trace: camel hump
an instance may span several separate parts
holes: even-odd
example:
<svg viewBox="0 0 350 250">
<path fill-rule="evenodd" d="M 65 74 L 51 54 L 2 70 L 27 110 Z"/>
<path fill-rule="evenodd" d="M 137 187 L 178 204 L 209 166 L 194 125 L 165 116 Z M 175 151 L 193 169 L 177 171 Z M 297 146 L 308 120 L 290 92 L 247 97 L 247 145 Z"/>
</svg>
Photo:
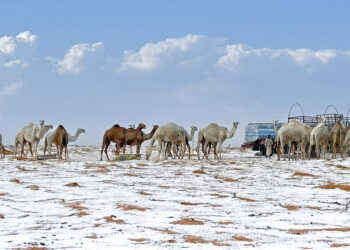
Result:
<svg viewBox="0 0 350 250">
<path fill-rule="evenodd" d="M 116 124 L 112 126 L 115 127 L 117 128 L 120 127 L 118 124 Z"/>
<path fill-rule="evenodd" d="M 61 129 L 64 129 L 63 125 L 61 125 L 57 126 Z"/>
</svg>

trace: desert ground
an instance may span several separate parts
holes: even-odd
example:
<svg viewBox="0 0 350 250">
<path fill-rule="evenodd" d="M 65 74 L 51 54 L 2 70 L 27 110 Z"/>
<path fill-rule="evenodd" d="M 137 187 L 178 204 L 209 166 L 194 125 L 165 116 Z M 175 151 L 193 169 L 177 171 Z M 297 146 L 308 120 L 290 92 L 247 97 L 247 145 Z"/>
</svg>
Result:
<svg viewBox="0 0 350 250">
<path fill-rule="evenodd" d="M 69 145 L 69 161 L 54 159 L 41 161 L 19 160 L 8 155 L 5 159 L 0 159 L 0 240 L 2 249 L 178 249 L 186 248 L 197 249 L 301 249 L 350 248 L 350 185 L 349 181 L 350 167 L 350 158 L 330 160 L 292 161 L 277 161 L 275 157 L 268 159 L 254 156 L 254 152 L 249 150 L 227 149 L 222 160 L 198 160 L 193 155 L 191 159 L 158 161 L 154 150 L 150 160 L 146 161 L 144 156 L 145 148 L 142 148 L 142 159 L 122 162 L 99 160 L 100 146 L 83 146 Z"/>
</svg>

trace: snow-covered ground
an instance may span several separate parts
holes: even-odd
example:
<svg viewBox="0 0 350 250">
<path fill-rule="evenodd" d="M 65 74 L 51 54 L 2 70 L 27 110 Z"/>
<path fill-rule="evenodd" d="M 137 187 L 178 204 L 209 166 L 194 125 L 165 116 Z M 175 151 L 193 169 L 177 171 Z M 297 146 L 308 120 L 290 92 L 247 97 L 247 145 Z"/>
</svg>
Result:
<svg viewBox="0 0 350 250">
<path fill-rule="evenodd" d="M 320 249 L 334 247 L 350 248 L 350 159 L 298 161 L 292 162 L 253 157 L 254 153 L 250 151 L 228 150 L 221 160 L 204 160 L 198 161 L 195 156 L 191 159 L 158 161 L 154 151 L 151 161 L 141 160 L 118 162 L 99 161 L 100 148 L 96 146 L 69 146 L 70 160 L 23 161 L 14 159 L 10 156 L 0 160 L 0 237 L 1 249 L 38 247 L 51 249 L 72 248 L 97 249 L 133 249 L 137 248 L 158 249 L 178 249 L 182 248 L 201 249 L 242 249 L 254 247 L 260 249 Z"/>
</svg>

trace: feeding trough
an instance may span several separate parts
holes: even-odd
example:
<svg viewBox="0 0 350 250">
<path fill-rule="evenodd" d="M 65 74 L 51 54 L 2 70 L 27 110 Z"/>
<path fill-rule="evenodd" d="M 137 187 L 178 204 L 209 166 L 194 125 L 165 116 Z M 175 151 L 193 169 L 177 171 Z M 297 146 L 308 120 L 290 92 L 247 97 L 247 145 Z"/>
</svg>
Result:
<svg viewBox="0 0 350 250">
<path fill-rule="evenodd" d="M 116 158 L 116 161 L 120 161 L 135 160 L 140 160 L 141 158 L 141 154 L 118 154 Z"/>
</svg>

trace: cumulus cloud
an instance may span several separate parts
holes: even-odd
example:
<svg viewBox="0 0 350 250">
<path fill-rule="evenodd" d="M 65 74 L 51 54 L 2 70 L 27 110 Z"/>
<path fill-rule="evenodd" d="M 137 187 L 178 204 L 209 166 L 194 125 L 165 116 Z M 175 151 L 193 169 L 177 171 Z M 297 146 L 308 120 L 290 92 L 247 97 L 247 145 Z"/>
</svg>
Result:
<svg viewBox="0 0 350 250">
<path fill-rule="evenodd" d="M 284 57 L 290 59 L 297 64 L 303 66 L 312 63 L 320 63 L 324 64 L 328 63 L 333 59 L 340 55 L 344 55 L 349 57 L 350 53 L 349 51 L 333 50 L 329 49 L 325 50 L 314 50 L 302 48 L 293 50 L 294 49 L 282 49 L 260 48 L 255 49 L 243 44 L 233 44 L 225 46 L 225 54 L 219 58 L 216 64 L 217 67 L 231 71 L 237 71 L 236 67 L 243 59 L 250 58 L 254 56 L 268 59 L 272 60 L 277 59 Z"/>
<path fill-rule="evenodd" d="M 37 35 L 31 34 L 31 32 L 30 31 L 20 32 L 16 37 L 16 40 L 20 43 L 27 43 L 32 44 L 36 42 L 37 40 Z"/>
<path fill-rule="evenodd" d="M 0 53 L 5 54 L 11 54 L 16 50 L 17 46 L 15 41 L 13 37 L 9 36 L 2 36 L 4 37 L 0 37 Z"/>
<path fill-rule="evenodd" d="M 28 63 L 24 62 L 23 60 L 17 59 L 15 60 L 9 61 L 3 64 L 4 67 L 7 68 L 13 68 L 17 67 L 24 68 L 28 67 Z"/>
<path fill-rule="evenodd" d="M 118 69 L 119 72 L 128 70 L 151 71 L 157 68 L 163 62 L 171 58 L 185 53 L 196 47 L 200 41 L 206 38 L 205 36 L 190 34 L 186 36 L 181 38 L 169 38 L 165 40 L 161 41 L 157 43 L 148 43 L 143 46 L 140 50 L 136 52 L 132 51 L 125 51 L 123 60 L 120 67 Z"/>
<path fill-rule="evenodd" d="M 32 46 L 36 44 L 37 39 L 37 35 L 31 34 L 31 32 L 30 31 L 20 32 L 17 36 L 6 36 L 0 37 L 0 57 L 2 55 L 1 54 L 6 55 L 13 55 L 19 47 L 20 48 L 27 45 Z"/>
<path fill-rule="evenodd" d="M 74 74 L 78 75 L 82 71 L 88 67 L 88 65 L 91 61 L 95 61 L 101 54 L 104 46 L 102 42 L 98 42 L 91 44 L 87 43 L 77 44 L 71 47 L 65 55 L 63 59 L 58 61 L 56 65 L 58 73 L 63 74 Z"/>
<path fill-rule="evenodd" d="M 0 91 L 0 94 L 4 96 L 6 96 L 15 95 L 18 91 L 23 85 L 23 82 L 21 81 L 16 81 L 18 82 L 9 83 L 11 84 L 7 83 L 2 84 Z"/>
</svg>

